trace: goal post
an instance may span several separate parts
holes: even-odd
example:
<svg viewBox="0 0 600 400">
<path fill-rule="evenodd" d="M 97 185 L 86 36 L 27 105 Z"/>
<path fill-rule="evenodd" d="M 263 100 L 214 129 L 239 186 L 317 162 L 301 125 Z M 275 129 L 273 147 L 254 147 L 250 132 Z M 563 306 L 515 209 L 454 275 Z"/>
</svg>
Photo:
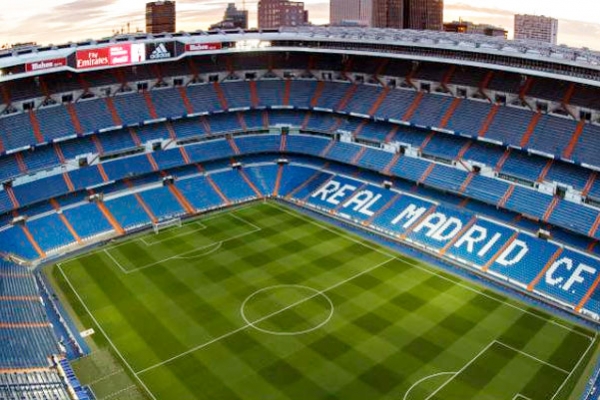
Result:
<svg viewBox="0 0 600 400">
<path fill-rule="evenodd" d="M 158 221 L 154 223 L 153 224 L 153 229 L 155 234 L 157 234 L 166 229 L 173 227 L 182 227 L 182 221 L 180 217 L 174 217 L 176 218 L 172 218 Z"/>
</svg>

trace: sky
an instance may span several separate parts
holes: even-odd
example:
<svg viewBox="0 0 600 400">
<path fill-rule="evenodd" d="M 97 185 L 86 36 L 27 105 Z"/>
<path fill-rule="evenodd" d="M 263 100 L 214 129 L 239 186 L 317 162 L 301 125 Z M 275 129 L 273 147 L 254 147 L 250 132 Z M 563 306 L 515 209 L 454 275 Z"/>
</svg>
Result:
<svg viewBox="0 0 600 400">
<path fill-rule="evenodd" d="M 127 23 L 131 31 L 145 28 L 144 13 L 146 0 L 17 0 L 0 0 L 0 4 L 5 3 L 0 14 L 0 45 L 22 42 L 36 42 L 40 44 L 59 44 L 87 39 L 111 36 L 115 30 L 127 30 Z M 600 3 L 596 0 L 445 0 L 445 22 L 461 18 L 480 23 L 489 23 L 509 29 L 509 37 L 512 37 L 513 25 L 513 14 L 518 13 L 538 14 L 559 18 L 559 44 L 565 44 L 576 47 L 587 47 L 600 50 Z M 177 29 L 190 31 L 205 29 L 222 18 L 228 0 L 177 0 Z M 313 24 L 326 24 L 329 19 L 329 0 L 304 0 Z M 256 8 L 257 0 L 246 0 L 246 6 L 250 11 L 250 26 L 256 26 Z M 237 0 L 239 7 L 243 1 Z"/>
</svg>

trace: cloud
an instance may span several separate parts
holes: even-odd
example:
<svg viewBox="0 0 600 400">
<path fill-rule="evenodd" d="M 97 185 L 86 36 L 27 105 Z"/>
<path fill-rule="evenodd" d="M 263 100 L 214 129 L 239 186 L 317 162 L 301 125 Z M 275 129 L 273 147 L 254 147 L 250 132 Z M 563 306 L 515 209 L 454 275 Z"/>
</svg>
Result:
<svg viewBox="0 0 600 400">
<path fill-rule="evenodd" d="M 486 15 L 491 15 L 501 17 L 508 17 L 512 18 L 516 12 L 512 11 L 506 10 L 501 9 L 488 7 L 474 6 L 468 4 L 462 3 L 458 3 L 454 4 L 446 4 L 444 8 L 445 13 L 452 12 L 465 12 L 478 13 Z"/>
<path fill-rule="evenodd" d="M 479 23 L 485 23 L 500 26 L 509 31 L 509 37 L 513 37 L 514 23 L 514 16 L 515 12 L 510 10 L 492 7 L 475 6 L 464 3 L 445 4 L 445 21 L 457 20 L 462 17 L 464 20 L 468 20 Z M 597 41 L 600 36 L 600 24 L 596 23 L 589 23 L 559 18 L 559 28 L 558 41 L 573 47 L 588 47 L 594 49 L 600 50 L 600 43 Z"/>
</svg>

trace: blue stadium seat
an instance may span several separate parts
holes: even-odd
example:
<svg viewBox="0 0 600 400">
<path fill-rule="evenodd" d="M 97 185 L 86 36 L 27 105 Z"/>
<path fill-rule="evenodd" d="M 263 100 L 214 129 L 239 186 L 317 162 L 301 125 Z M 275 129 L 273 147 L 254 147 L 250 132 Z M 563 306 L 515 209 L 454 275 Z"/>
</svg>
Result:
<svg viewBox="0 0 600 400">
<path fill-rule="evenodd" d="M 197 210 L 206 210 L 225 205 L 222 200 L 209 184 L 204 176 L 195 177 L 177 180 L 176 185 L 184 196 L 186 197 Z"/>
<path fill-rule="evenodd" d="M 55 212 L 46 216 L 32 220 L 28 220 L 27 225 L 32 235 L 36 240 L 38 244 L 46 253 L 74 243 L 75 239 L 71 234 L 68 229 Z"/>
<path fill-rule="evenodd" d="M 233 202 L 237 202 L 244 201 L 256 198 L 256 195 L 249 185 L 243 179 L 239 171 L 235 170 L 229 170 L 223 172 L 215 173 L 210 175 L 213 180 L 226 197 L 228 199 Z"/>
<path fill-rule="evenodd" d="M 303 109 L 307 109 L 311 107 L 311 101 L 315 93 L 317 85 L 317 81 L 307 80 L 292 80 L 290 83 L 290 104 L 298 108 Z"/>
<path fill-rule="evenodd" d="M 114 105 L 123 124 L 132 125 L 148 120 L 153 119 L 150 115 L 148 107 L 144 98 L 143 94 L 135 92 L 137 93 L 131 93 L 121 94 L 114 97 L 113 98 Z"/>
<path fill-rule="evenodd" d="M 36 111 L 36 115 L 41 132 L 46 140 L 52 140 L 76 134 L 76 132 L 66 107 L 59 105 L 43 108 L 41 108 Z"/>
<path fill-rule="evenodd" d="M 498 108 L 497 113 L 489 127 L 488 131 L 486 132 L 485 137 L 499 142 L 505 144 L 513 144 L 511 145 L 519 146 L 524 136 L 533 117 L 533 113 L 528 110 L 517 108 L 504 106 Z"/>
<path fill-rule="evenodd" d="M 267 107 L 274 106 L 283 105 L 283 95 L 285 91 L 285 82 L 281 80 L 260 80 L 256 82 L 257 92 L 259 102 L 258 105 L 260 107 Z"/>
<path fill-rule="evenodd" d="M 63 211 L 64 215 L 82 240 L 88 239 L 103 233 L 113 231 L 112 227 L 108 221 L 101 212 L 97 205 L 92 203 L 84 204 Z"/>
<path fill-rule="evenodd" d="M 127 195 L 105 201 L 106 206 L 115 218 L 124 229 L 130 230 L 151 224 L 151 220 L 137 201 L 133 195 Z"/>
<path fill-rule="evenodd" d="M 184 102 L 177 88 L 161 88 L 159 89 L 155 89 L 150 91 L 152 102 L 159 117 L 164 117 L 169 118 L 182 116 L 187 114 Z"/>
<path fill-rule="evenodd" d="M 190 85 L 186 87 L 186 93 L 196 113 L 204 113 L 213 112 L 221 109 L 220 102 L 218 97 L 212 85 L 210 84 L 202 84 L 198 85 Z"/>
<path fill-rule="evenodd" d="M 100 129 L 104 129 L 115 125 L 107 105 L 105 99 L 92 99 L 75 102 L 74 105 L 78 118 L 84 133 L 98 132 Z"/>
<path fill-rule="evenodd" d="M 32 126 L 30 121 L 30 117 L 28 113 L 18 113 L 18 114 L 0 117 L 0 132 L 2 132 L 2 141 L 6 150 L 18 149 L 35 144 L 36 140 Z"/>
<path fill-rule="evenodd" d="M 139 193 L 144 202 L 150 209 L 155 217 L 159 220 L 174 218 L 185 214 L 185 211 L 174 196 L 167 187 L 164 186 L 143 191 Z"/>
<path fill-rule="evenodd" d="M 410 120 L 414 124 L 427 127 L 436 127 L 440 126 L 442 119 L 454 98 L 440 95 L 427 94 L 423 96 L 423 97 L 418 107 Z"/>
</svg>

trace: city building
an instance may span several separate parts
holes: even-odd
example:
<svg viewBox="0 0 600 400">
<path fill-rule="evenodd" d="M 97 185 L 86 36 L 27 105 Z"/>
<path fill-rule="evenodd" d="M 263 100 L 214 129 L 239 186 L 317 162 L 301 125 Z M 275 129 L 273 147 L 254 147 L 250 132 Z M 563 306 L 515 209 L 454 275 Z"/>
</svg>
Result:
<svg viewBox="0 0 600 400">
<path fill-rule="evenodd" d="M 519 15 L 515 15 L 515 22 L 514 26 L 515 32 L 515 39 L 520 39 L 557 44 L 558 24 L 558 20 L 550 17 L 530 15 Z"/>
<path fill-rule="evenodd" d="M 423 30 L 443 30 L 443 11 L 444 5 L 443 0 L 404 0 L 404 29 Z"/>
<path fill-rule="evenodd" d="M 412 29 L 417 30 L 443 30 L 443 0 L 373 0 L 372 11 L 372 26 L 380 28 Z"/>
<path fill-rule="evenodd" d="M 508 31 L 504 28 L 486 24 L 478 24 L 468 21 L 455 21 L 448 23 L 444 23 L 444 31 L 448 32 L 470 34 L 477 34 L 494 37 L 502 37 L 506 39 L 508 38 Z"/>
<path fill-rule="evenodd" d="M 229 3 L 225 11 L 224 15 L 223 20 L 216 24 L 211 25 L 209 29 L 233 29 L 237 28 L 246 29 L 248 28 L 248 10 L 241 10 L 237 9 L 235 3 Z"/>
<path fill-rule="evenodd" d="M 402 29 L 404 26 L 404 17 L 403 13 L 404 9 L 404 0 L 373 0 L 372 7 L 372 26 L 378 28 L 391 28 Z"/>
<path fill-rule="evenodd" d="M 330 25 L 335 26 L 358 26 L 367 27 L 371 25 L 372 13 L 372 0 L 331 0 L 330 5 Z"/>
<path fill-rule="evenodd" d="M 308 24 L 308 12 L 305 8 L 303 2 L 297 2 L 286 0 L 260 0 L 258 4 L 258 25 L 260 29 L 269 28 L 277 28 L 283 26 L 300 26 Z"/>
<path fill-rule="evenodd" d="M 176 20 L 175 1 L 158 1 L 154 2 L 146 3 L 146 33 L 157 34 L 168 32 L 171 33 L 176 31 Z"/>
</svg>

